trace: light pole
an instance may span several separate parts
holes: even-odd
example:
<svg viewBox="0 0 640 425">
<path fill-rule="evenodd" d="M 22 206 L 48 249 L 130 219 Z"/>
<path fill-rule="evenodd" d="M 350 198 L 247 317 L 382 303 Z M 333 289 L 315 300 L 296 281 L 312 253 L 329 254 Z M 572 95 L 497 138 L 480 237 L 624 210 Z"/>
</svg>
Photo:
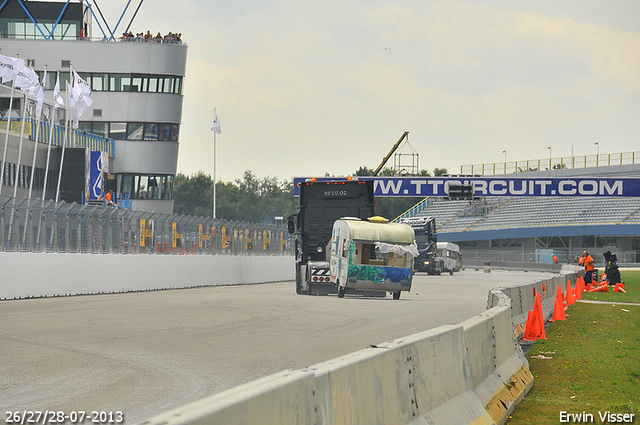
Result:
<svg viewBox="0 0 640 425">
<path fill-rule="evenodd" d="M 213 219 L 216 219 L 216 135 L 221 133 L 221 128 L 220 123 L 218 119 L 215 106 L 214 108 L 214 120 L 211 129 L 213 132 L 214 137 L 213 150 Z"/>
<path fill-rule="evenodd" d="M 502 151 L 504 155 L 504 174 L 506 174 L 507 162 L 507 151 L 505 150 Z"/>
<path fill-rule="evenodd" d="M 597 152 L 596 155 L 596 166 L 598 166 L 599 154 L 599 142 L 595 142 Z"/>
<path fill-rule="evenodd" d="M 552 167 L 552 148 L 553 147 L 549 146 L 547 148 L 549 151 L 549 168 L 551 171 Z"/>
</svg>

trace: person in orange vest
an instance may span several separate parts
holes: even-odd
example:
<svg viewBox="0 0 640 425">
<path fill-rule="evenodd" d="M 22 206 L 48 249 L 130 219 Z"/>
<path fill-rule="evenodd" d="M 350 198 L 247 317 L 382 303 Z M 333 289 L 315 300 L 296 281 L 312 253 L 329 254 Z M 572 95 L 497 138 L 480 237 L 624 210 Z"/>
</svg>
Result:
<svg viewBox="0 0 640 425">
<path fill-rule="evenodd" d="M 592 277 L 593 275 L 594 265 L 594 261 L 587 251 L 584 251 L 583 256 L 584 260 L 585 274 L 585 284 L 593 283 Z"/>
<path fill-rule="evenodd" d="M 558 259 L 556 255 L 554 253 L 553 258 L 553 263 L 556 264 L 558 263 Z"/>
<path fill-rule="evenodd" d="M 584 254 L 582 254 L 578 259 L 577 263 L 579 266 L 583 266 L 584 264 Z"/>
</svg>

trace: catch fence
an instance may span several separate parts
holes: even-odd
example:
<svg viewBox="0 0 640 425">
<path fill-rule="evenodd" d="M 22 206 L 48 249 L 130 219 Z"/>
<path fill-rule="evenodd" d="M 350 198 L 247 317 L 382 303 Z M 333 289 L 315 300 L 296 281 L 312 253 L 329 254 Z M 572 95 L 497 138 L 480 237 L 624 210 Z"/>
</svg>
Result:
<svg viewBox="0 0 640 425">
<path fill-rule="evenodd" d="M 121 254 L 196 255 L 293 255 L 293 239 L 284 226 L 250 223 L 208 218 L 104 207 L 100 205 L 69 203 L 15 198 L 2 195 L 0 199 L 0 251 L 15 252 Z"/>
</svg>

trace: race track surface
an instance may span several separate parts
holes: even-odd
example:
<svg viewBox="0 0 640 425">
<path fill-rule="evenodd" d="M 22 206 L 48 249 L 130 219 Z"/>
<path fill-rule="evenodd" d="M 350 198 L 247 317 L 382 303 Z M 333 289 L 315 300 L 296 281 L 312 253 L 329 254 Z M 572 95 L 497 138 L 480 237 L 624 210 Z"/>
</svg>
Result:
<svg viewBox="0 0 640 425">
<path fill-rule="evenodd" d="M 285 369 L 299 369 L 365 348 L 370 345 L 392 340 L 446 324 L 457 324 L 485 310 L 489 289 L 531 282 L 550 275 L 546 273 L 500 272 L 485 273 L 471 270 L 448 276 L 416 275 L 411 292 L 403 292 L 400 300 L 378 298 L 296 295 L 293 282 L 240 286 L 209 287 L 134 293 L 0 301 L 0 412 L 32 410 L 124 412 L 126 423 L 132 423 L 230 388 Z"/>
</svg>

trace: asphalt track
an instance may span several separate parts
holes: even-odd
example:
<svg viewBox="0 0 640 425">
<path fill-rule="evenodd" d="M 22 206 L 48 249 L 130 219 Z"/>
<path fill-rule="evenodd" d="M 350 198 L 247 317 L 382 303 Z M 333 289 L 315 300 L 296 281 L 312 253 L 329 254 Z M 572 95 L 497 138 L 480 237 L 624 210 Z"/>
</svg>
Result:
<svg viewBox="0 0 640 425">
<path fill-rule="evenodd" d="M 296 296 L 293 282 L 240 286 L 209 287 L 132 293 L 0 301 L 0 411 L 6 421 L 8 411 L 88 411 L 123 412 L 127 423 L 132 423 L 230 388 L 285 369 L 299 369 L 377 344 L 447 324 L 457 324 L 485 310 L 489 289 L 531 282 L 550 275 L 545 273 L 505 272 L 495 271 L 491 273 L 469 270 L 450 276 L 415 276 L 411 292 L 403 292 L 400 300 L 347 296 L 341 300 L 335 296 Z"/>
</svg>

